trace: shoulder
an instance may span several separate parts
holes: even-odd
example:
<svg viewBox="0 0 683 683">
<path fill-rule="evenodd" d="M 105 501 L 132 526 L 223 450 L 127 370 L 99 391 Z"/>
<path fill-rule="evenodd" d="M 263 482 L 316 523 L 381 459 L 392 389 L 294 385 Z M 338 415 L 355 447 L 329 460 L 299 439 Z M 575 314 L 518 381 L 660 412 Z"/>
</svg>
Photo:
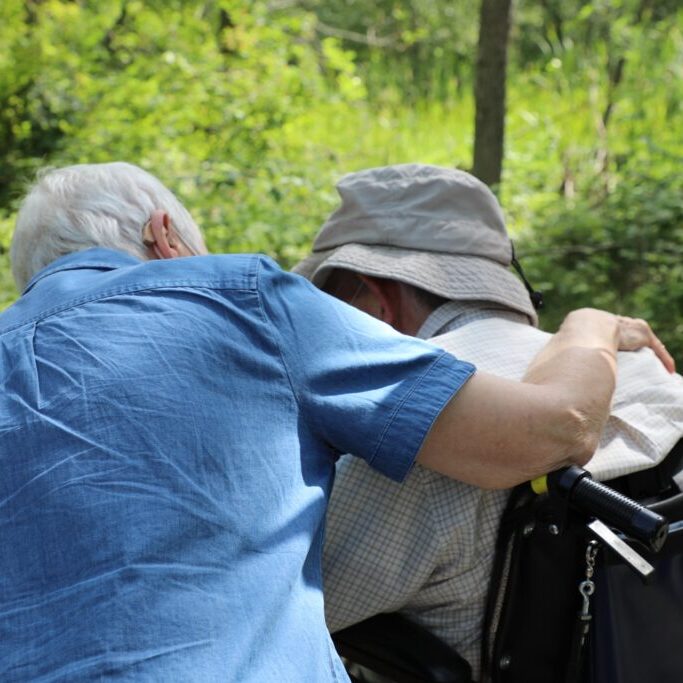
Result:
<svg viewBox="0 0 683 683">
<path fill-rule="evenodd" d="M 284 270 L 271 258 L 262 254 L 222 254 L 191 257 L 166 261 L 156 261 L 151 263 L 157 265 L 158 272 L 150 272 L 149 277 L 186 278 L 198 284 L 225 288 L 250 289 L 265 291 L 286 290 L 290 296 L 292 291 L 302 291 L 316 298 L 325 298 L 322 293 L 303 277 Z"/>
<path fill-rule="evenodd" d="M 514 322 L 500 318 L 489 318 L 470 322 L 456 329 L 428 340 L 458 357 L 466 359 L 474 363 L 482 370 L 513 379 L 520 379 L 529 362 L 549 340 L 551 335 L 530 325 Z"/>
<path fill-rule="evenodd" d="M 156 260 L 139 263 L 131 267 L 118 268 L 92 280 L 90 292 L 91 298 L 108 298 L 113 295 L 128 293 L 135 294 L 158 290 L 167 291 L 215 290 L 227 292 L 240 290 L 256 292 L 259 288 L 262 268 L 278 271 L 278 266 L 268 257 L 255 254 L 226 254 L 220 255 L 193 256 L 166 260 Z"/>
<path fill-rule="evenodd" d="M 264 256 L 249 254 L 194 256 L 183 258 L 147 262 L 119 273 L 121 278 L 130 282 L 131 286 L 139 285 L 147 287 L 163 287 L 179 285 L 226 289 L 256 289 L 258 285 L 258 276 L 261 264 L 272 261 Z"/>
<path fill-rule="evenodd" d="M 94 261 L 79 262 L 47 274 L 0 316 L 0 332 L 6 332 L 18 327 L 96 302 L 102 306 L 123 296 L 139 298 L 154 293 L 159 304 L 165 299 L 182 300 L 193 294 L 210 297 L 221 301 L 233 298 L 237 291 L 255 294 L 259 287 L 259 274 L 262 267 L 275 272 L 280 270 L 272 260 L 265 256 L 249 254 L 196 256 L 165 260 L 142 261 L 126 258 L 122 262 Z"/>
</svg>

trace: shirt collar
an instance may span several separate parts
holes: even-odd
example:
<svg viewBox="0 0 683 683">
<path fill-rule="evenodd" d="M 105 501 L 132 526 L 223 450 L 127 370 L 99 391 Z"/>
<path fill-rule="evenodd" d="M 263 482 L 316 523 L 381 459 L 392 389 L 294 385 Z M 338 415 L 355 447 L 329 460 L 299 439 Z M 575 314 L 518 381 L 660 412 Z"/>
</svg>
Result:
<svg viewBox="0 0 683 683">
<path fill-rule="evenodd" d="M 23 292 L 24 295 L 35 286 L 37 282 L 55 273 L 70 270 L 86 269 L 103 270 L 111 270 L 140 263 L 140 259 L 124 252 L 105 248 L 93 248 L 76 252 L 60 257 L 38 272 L 29 282 Z"/>
<path fill-rule="evenodd" d="M 465 301 L 451 300 L 436 308 L 425 320 L 418 331 L 416 336 L 421 339 L 428 339 L 453 330 L 476 320 L 490 318 L 505 318 L 523 324 L 531 324 L 528 317 L 506 306 L 492 302 L 482 301 Z"/>
</svg>

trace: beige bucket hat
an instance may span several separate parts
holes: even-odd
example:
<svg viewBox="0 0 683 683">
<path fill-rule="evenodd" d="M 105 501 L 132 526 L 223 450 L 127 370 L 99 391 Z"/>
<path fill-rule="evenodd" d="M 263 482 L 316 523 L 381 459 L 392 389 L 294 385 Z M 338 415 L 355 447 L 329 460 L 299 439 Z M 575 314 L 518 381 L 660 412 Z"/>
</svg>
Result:
<svg viewBox="0 0 683 683">
<path fill-rule="evenodd" d="M 329 217 L 315 239 L 311 255 L 292 269 L 322 288 L 332 269 L 341 268 L 364 274 L 401 281 L 448 299 L 496 302 L 526 315 L 537 325 L 537 316 L 524 285 L 509 269 L 513 258 L 512 245 L 506 230 L 502 211 L 494 195 L 485 184 L 464 171 L 421 164 L 404 164 L 365 170 L 347 175 L 336 185 L 342 204 Z"/>
</svg>

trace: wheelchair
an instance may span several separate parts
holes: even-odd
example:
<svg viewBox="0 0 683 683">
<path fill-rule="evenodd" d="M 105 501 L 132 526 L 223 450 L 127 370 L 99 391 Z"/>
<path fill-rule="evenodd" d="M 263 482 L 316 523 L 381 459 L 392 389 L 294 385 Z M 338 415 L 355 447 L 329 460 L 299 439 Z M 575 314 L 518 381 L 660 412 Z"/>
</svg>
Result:
<svg viewBox="0 0 683 683">
<path fill-rule="evenodd" d="M 537 495 L 527 483 L 513 489 L 500 523 L 482 638 L 482 674 L 479 683 L 682 683 L 683 674 L 683 495 L 672 480 L 683 464 L 683 441 L 655 468 L 598 484 L 581 468 L 568 468 L 552 475 L 548 491 Z M 399 683 L 474 683 L 468 662 L 435 636 L 401 614 L 381 614 L 332 635 L 353 681 L 377 681 Z"/>
</svg>

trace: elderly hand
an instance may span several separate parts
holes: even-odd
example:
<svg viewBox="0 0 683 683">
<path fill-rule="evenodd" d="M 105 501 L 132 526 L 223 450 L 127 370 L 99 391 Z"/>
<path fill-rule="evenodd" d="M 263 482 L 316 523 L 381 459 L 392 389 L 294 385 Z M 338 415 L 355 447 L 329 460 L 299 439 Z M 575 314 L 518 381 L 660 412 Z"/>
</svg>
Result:
<svg viewBox="0 0 683 683">
<path fill-rule="evenodd" d="M 675 372 L 675 361 L 668 352 L 665 346 L 654 333 L 647 322 L 641 319 L 636 319 L 624 316 L 616 316 L 618 324 L 619 344 L 619 350 L 624 351 L 634 351 L 644 347 L 650 347 L 667 370 L 671 373 Z"/>
</svg>

